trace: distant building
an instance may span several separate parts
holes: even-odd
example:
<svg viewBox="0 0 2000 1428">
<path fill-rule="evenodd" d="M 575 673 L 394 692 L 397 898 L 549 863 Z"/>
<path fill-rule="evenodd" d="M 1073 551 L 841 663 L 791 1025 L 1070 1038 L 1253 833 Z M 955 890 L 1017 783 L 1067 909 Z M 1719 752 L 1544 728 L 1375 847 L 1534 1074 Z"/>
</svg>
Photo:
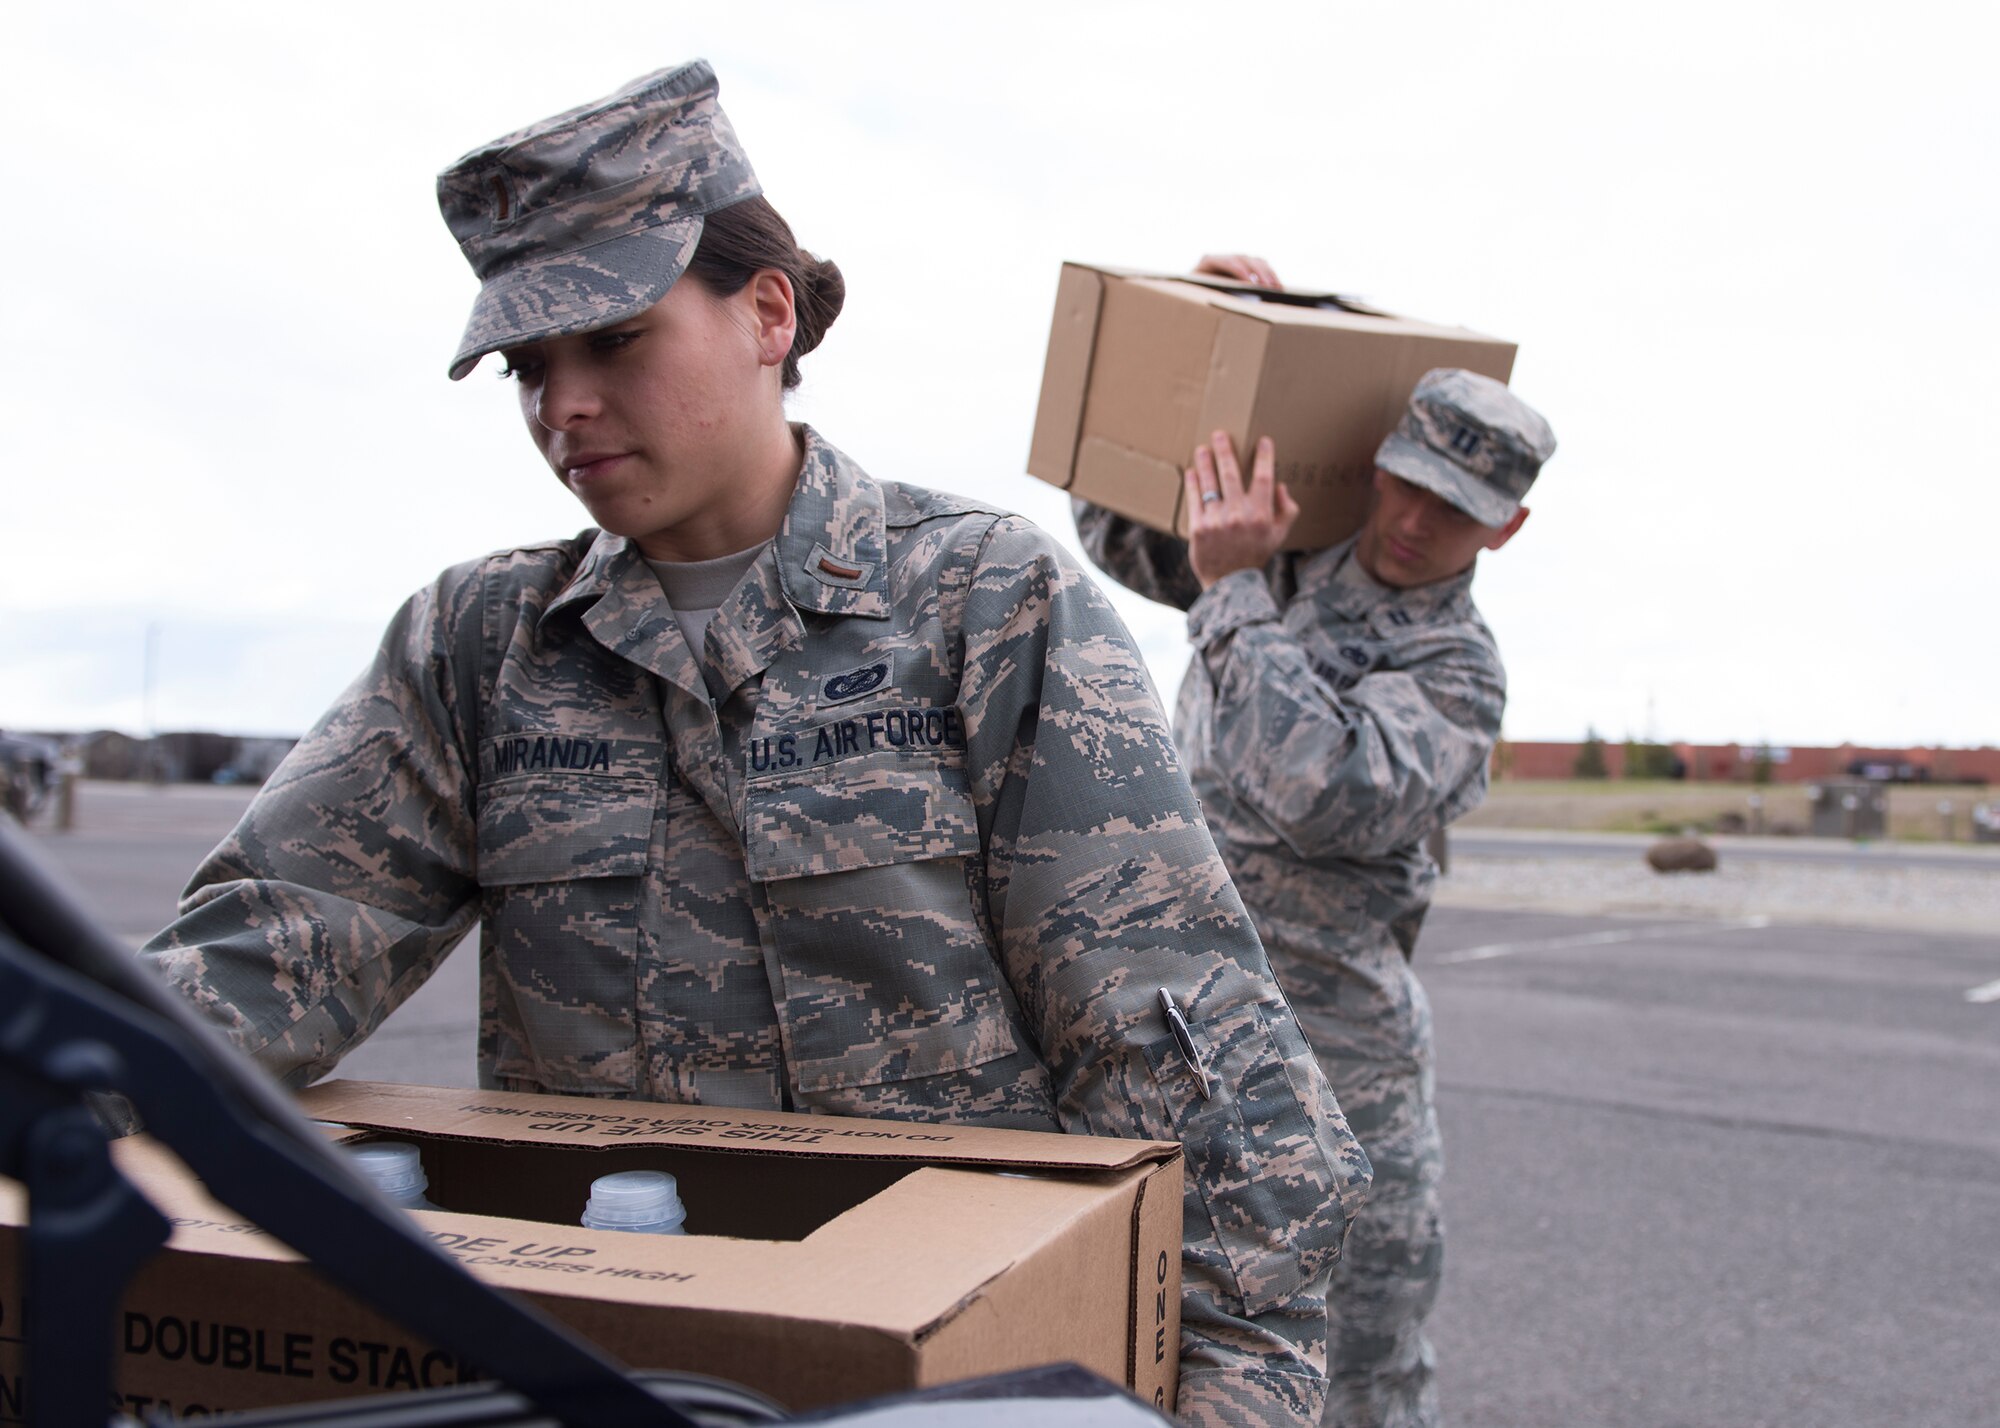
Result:
<svg viewBox="0 0 2000 1428">
<path fill-rule="evenodd" d="M 1761 769 L 1767 782 L 1797 784 L 1842 777 L 1859 777 L 1877 781 L 2000 784 L 2000 748 L 1881 748 L 1848 744 L 1821 747 L 1666 744 L 1682 772 L 1678 776 L 1692 781 L 1749 783 L 1758 781 Z M 1495 777 L 1517 779 L 1565 779 L 1573 777 L 1583 742 L 1507 742 L 1494 758 Z M 1606 740 L 1601 748 L 1608 778 L 1624 776 L 1626 753 L 1623 743 Z"/>
<path fill-rule="evenodd" d="M 83 761 L 83 773 L 86 778 L 112 780 L 129 780 L 143 778 L 146 773 L 145 758 L 146 742 L 113 730 L 98 730 L 77 737 Z"/>
<path fill-rule="evenodd" d="M 151 755 L 156 772 L 152 775 L 164 782 L 214 782 L 216 773 L 230 766 L 240 741 L 232 736 L 203 732 L 178 732 L 158 735 L 152 742 Z"/>
<path fill-rule="evenodd" d="M 167 733 L 150 740 L 136 739 L 113 730 L 99 730 L 67 740 L 80 749 L 85 778 L 113 780 L 158 780 L 164 782 L 214 782 L 262 784 L 297 741 L 290 738 L 247 737 L 196 731 Z"/>
</svg>

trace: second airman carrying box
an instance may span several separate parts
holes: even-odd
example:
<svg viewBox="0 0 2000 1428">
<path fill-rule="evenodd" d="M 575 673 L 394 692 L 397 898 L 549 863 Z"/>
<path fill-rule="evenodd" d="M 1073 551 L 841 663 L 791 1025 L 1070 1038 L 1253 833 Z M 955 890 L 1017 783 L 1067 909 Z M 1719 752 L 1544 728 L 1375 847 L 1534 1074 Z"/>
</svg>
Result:
<svg viewBox="0 0 2000 1428">
<path fill-rule="evenodd" d="M 1290 549 L 1316 549 L 1339 543 L 1358 529 L 1367 511 L 1376 449 L 1396 424 L 1419 377 L 1434 367 L 1462 367 L 1503 382 L 1510 376 L 1516 345 L 1467 330 L 1396 316 L 1339 295 L 1259 288 L 1207 277 L 1170 277 L 1067 262 L 1061 272 L 1028 468 L 1030 474 L 1157 530 L 1186 536 L 1182 473 L 1196 444 L 1217 429 L 1231 433 L 1248 478 L 1250 444 L 1263 435 L 1274 440 L 1282 480 L 1303 509 L 1286 543 Z"/>
<path fill-rule="evenodd" d="M 794 1410 L 1051 1362 L 1078 1362 L 1170 1412 L 1177 1378 L 1183 1163 L 1176 1143 L 336 1080 L 302 1093 L 306 1114 L 419 1146 L 436 1210 L 410 1212 L 476 1276 L 521 1294 L 634 1369 L 686 1369 L 758 1388 Z M 113 1146 L 118 1167 L 173 1221 L 173 1240 L 134 1280 L 117 1321 L 119 1403 L 185 1417 L 468 1381 L 482 1375 L 338 1292 L 282 1245 L 214 1201 L 162 1145 L 137 1136 Z M 677 1176 L 689 1234 L 654 1235 L 583 1229 L 577 1223 L 594 1177 L 629 1169 L 663 1169 Z M 22 1416 L 19 1262 L 25 1204 L 18 1185 L 0 1179 L 0 1421 Z"/>
</svg>

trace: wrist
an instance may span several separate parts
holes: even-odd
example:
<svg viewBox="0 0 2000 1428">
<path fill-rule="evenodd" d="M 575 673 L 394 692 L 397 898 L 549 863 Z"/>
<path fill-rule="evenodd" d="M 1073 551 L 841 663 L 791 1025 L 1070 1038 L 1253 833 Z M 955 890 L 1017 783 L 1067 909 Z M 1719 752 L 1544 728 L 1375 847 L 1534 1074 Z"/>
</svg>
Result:
<svg viewBox="0 0 2000 1428">
<path fill-rule="evenodd" d="M 1198 648 L 1204 648 L 1232 634 L 1241 626 L 1277 619 L 1281 615 L 1262 571 L 1238 569 L 1204 590 L 1188 610 L 1188 631 L 1191 642 Z"/>
<path fill-rule="evenodd" d="M 1205 561 L 1198 567 L 1190 560 L 1190 567 L 1204 590 L 1210 589 L 1233 576 L 1249 572 L 1260 576 L 1270 560 L 1269 555 L 1243 555 L 1218 562 Z"/>
<path fill-rule="evenodd" d="M 1218 584 L 1232 575 L 1256 568 L 1248 566 L 1238 566 L 1216 572 L 1194 571 L 1203 591 L 1211 590 Z"/>
</svg>

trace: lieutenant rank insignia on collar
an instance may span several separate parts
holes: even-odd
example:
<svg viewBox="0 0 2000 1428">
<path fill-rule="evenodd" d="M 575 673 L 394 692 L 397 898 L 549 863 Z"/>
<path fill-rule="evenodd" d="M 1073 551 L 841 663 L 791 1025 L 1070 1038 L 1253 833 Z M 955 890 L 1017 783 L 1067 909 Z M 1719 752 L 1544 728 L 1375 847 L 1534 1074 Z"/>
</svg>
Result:
<svg viewBox="0 0 2000 1428">
<path fill-rule="evenodd" d="M 820 543 L 815 543 L 805 562 L 805 573 L 822 584 L 843 589 L 864 588 L 875 568 L 873 562 L 861 562 L 837 556 Z"/>
</svg>

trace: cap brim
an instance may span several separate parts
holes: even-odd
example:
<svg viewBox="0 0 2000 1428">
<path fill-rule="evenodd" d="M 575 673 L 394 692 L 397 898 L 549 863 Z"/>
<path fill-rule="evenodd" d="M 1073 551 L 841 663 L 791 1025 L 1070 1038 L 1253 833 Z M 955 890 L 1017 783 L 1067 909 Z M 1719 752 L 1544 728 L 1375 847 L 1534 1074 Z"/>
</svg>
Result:
<svg viewBox="0 0 2000 1428">
<path fill-rule="evenodd" d="M 1432 492 L 1488 528 L 1502 528 L 1518 511 L 1521 504 L 1481 481 L 1427 447 L 1394 432 L 1379 447 L 1375 462 L 1381 469 Z"/>
<path fill-rule="evenodd" d="M 703 217 L 696 215 L 653 226 L 586 248 L 523 261 L 488 279 L 482 286 L 448 374 L 455 381 L 469 374 L 483 356 L 509 347 L 592 330 L 625 320 L 659 302 L 683 273 L 703 231 Z"/>
</svg>

